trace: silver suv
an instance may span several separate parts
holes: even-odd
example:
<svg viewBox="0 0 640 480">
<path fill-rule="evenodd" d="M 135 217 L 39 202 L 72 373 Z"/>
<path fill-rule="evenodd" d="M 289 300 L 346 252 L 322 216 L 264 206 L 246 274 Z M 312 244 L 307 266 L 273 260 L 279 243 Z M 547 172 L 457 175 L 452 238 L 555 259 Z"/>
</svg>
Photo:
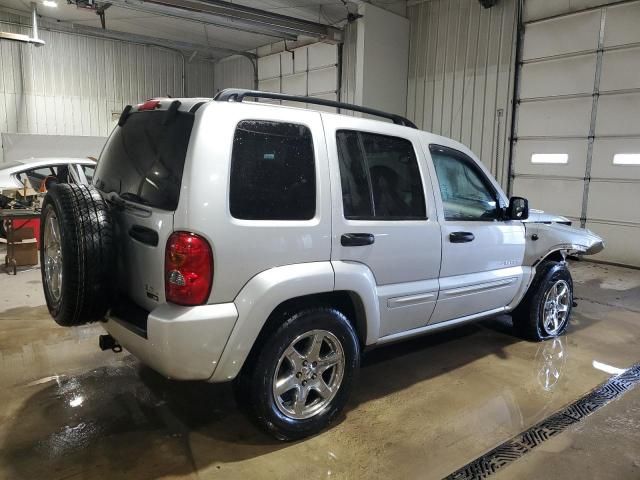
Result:
<svg viewBox="0 0 640 480">
<path fill-rule="evenodd" d="M 572 280 L 565 261 L 566 254 L 591 254 L 603 249 L 602 239 L 590 232 L 558 223 L 527 222 L 527 200 L 515 197 L 509 200 L 476 156 L 461 143 L 419 130 L 403 117 L 336 102 L 245 90 L 225 90 L 213 99 L 156 99 L 125 109 L 102 153 L 91 186 L 58 185 L 49 190 L 42 211 L 42 273 L 48 309 L 59 324 L 69 326 L 100 320 L 109 334 L 101 337 L 101 348 L 126 349 L 159 372 L 173 379 L 224 382 L 236 379 L 238 399 L 258 424 L 280 439 L 297 439 L 320 431 L 343 409 L 355 379 L 363 350 L 511 311 L 515 330 L 532 341 L 556 337 L 566 328 L 573 304 Z M 243 100 L 248 98 L 275 99 L 342 108 L 384 117 L 390 122 Z"/>
</svg>

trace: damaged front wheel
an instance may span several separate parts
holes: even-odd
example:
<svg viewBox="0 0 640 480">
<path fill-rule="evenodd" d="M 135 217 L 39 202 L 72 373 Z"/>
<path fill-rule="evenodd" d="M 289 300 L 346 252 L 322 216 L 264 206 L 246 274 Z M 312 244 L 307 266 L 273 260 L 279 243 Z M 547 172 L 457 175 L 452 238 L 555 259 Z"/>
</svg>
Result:
<svg viewBox="0 0 640 480">
<path fill-rule="evenodd" d="M 536 275 L 527 293 L 521 303 L 514 311 L 512 315 L 514 326 L 518 334 L 529 340 L 539 341 L 558 336 L 563 333 L 569 323 L 573 302 L 573 284 L 571 275 L 565 262 L 545 261 L 538 266 Z"/>
</svg>

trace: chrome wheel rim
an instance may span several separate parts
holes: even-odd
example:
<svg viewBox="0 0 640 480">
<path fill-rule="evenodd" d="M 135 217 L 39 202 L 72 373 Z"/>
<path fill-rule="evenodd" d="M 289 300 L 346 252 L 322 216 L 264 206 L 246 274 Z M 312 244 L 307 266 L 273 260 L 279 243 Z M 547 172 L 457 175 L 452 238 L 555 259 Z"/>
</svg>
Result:
<svg viewBox="0 0 640 480">
<path fill-rule="evenodd" d="M 47 215 L 44 228 L 44 268 L 46 284 L 47 289 L 54 302 L 58 302 L 61 297 L 62 280 L 63 276 L 62 263 L 62 252 L 58 219 L 54 211 L 50 210 Z"/>
<path fill-rule="evenodd" d="M 327 330 L 313 330 L 299 336 L 291 342 L 280 357 L 273 379 L 273 393 L 276 405 L 282 414 L 294 419 L 308 419 L 322 411 L 335 397 L 340 387 L 344 375 L 345 365 L 345 357 L 342 345 L 336 336 Z"/>
<path fill-rule="evenodd" d="M 559 280 L 554 283 L 545 296 L 543 315 L 543 325 L 548 335 L 553 335 L 559 332 L 562 328 L 568 317 L 571 299 L 571 294 L 569 284 L 564 280 Z"/>
</svg>

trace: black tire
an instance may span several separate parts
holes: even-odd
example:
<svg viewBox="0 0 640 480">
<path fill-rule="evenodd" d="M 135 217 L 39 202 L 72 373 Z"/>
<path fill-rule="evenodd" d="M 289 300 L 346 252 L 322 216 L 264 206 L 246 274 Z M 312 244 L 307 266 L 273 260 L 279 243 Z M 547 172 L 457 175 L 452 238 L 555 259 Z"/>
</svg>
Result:
<svg viewBox="0 0 640 480">
<path fill-rule="evenodd" d="M 41 247 L 40 258 L 43 287 L 46 301 L 50 314 L 60 326 L 74 326 L 100 320 L 104 317 L 108 308 L 114 282 L 112 272 L 114 261 L 114 253 L 112 221 L 108 207 L 98 190 L 91 186 L 68 184 L 56 184 L 50 188 L 43 202 L 41 217 L 40 242 Z M 46 272 L 45 233 L 50 217 L 57 221 L 61 256 L 61 281 L 56 289 L 55 282 L 48 280 Z"/>
<path fill-rule="evenodd" d="M 357 335 L 352 325 L 342 313 L 332 308 L 318 307 L 301 311 L 290 316 L 266 337 L 255 354 L 251 356 L 237 380 L 235 387 L 238 403 L 244 408 L 255 423 L 268 433 L 280 440 L 290 441 L 316 434 L 332 422 L 345 406 L 359 369 L 360 361 L 360 348 Z M 280 358 L 295 339 L 315 330 L 321 330 L 329 332 L 337 338 L 344 354 L 344 368 L 341 381 L 331 401 L 309 418 L 299 419 L 293 418 L 282 411 L 276 402 L 273 385 Z"/>
<path fill-rule="evenodd" d="M 512 314 L 514 327 L 519 336 L 532 341 L 540 341 L 561 335 L 566 329 L 570 319 L 573 302 L 573 281 L 566 262 L 544 261 L 537 268 L 537 273 L 524 298 Z M 566 297 L 567 309 L 566 316 L 558 323 L 558 327 L 550 329 L 545 326 L 544 310 L 545 306 L 545 300 L 550 291 L 559 282 L 560 287 L 566 284 L 568 292 Z"/>
</svg>

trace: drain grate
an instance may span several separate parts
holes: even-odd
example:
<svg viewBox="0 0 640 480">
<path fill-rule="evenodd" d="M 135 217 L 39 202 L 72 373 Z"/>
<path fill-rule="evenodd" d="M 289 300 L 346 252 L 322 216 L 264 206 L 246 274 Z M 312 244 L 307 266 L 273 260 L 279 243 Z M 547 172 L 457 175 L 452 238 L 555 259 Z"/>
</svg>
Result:
<svg viewBox="0 0 640 480">
<path fill-rule="evenodd" d="M 446 480 L 468 480 L 485 479 L 506 466 L 520 458 L 542 443 L 561 432 L 569 426 L 578 422 L 640 383 L 640 364 L 636 364 L 622 373 L 610 379 L 570 405 L 507 441 L 446 477 Z"/>
</svg>

